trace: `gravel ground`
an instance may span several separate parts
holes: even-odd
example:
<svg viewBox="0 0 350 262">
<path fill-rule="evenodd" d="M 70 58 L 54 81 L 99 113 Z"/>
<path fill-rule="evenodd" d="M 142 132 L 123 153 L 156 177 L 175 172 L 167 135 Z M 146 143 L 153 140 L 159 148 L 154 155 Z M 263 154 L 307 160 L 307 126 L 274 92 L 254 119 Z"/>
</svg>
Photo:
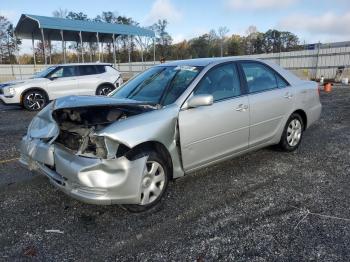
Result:
<svg viewBox="0 0 350 262">
<path fill-rule="evenodd" d="M 170 260 L 179 261 L 197 260 L 202 261 L 223 260 L 248 261 L 304 261 L 308 260 L 327 261 L 350 261 L 350 255 L 350 106 L 350 88 L 335 88 L 331 94 L 322 94 L 323 111 L 321 120 L 306 132 L 301 147 L 295 153 L 284 153 L 268 148 L 231 160 L 177 180 L 170 184 L 168 195 L 157 210 L 142 214 L 131 214 L 116 206 L 98 206 L 83 204 L 68 197 L 53 187 L 45 177 L 32 174 L 13 161 L 0 163 L 0 260 L 32 260 L 36 261 L 89 260 L 125 261 L 129 260 L 158 261 Z M 2 161 L 18 157 L 18 143 L 33 114 L 13 108 L 0 107 L 0 152 Z M 58 230 L 62 233 L 44 232 L 52 229 Z"/>
</svg>

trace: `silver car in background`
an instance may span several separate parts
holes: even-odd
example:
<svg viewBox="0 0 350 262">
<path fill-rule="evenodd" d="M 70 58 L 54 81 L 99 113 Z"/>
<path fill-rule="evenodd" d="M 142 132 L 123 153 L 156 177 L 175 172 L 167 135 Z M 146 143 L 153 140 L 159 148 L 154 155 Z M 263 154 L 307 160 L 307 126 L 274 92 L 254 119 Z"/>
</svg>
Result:
<svg viewBox="0 0 350 262">
<path fill-rule="evenodd" d="M 271 145 L 278 144 L 284 151 L 293 151 L 300 145 L 304 130 L 319 119 L 321 111 L 318 88 L 315 82 L 301 80 L 287 71 L 274 64 L 259 60 L 235 58 L 181 60 L 159 65 L 151 68 L 140 74 L 113 92 L 107 97 L 95 97 L 73 96 L 58 99 L 52 102 L 35 117 L 28 128 L 28 133 L 23 137 L 20 161 L 31 169 L 38 170 L 47 176 L 53 184 L 69 195 L 84 202 L 96 204 L 121 204 L 131 211 L 144 211 L 156 205 L 165 193 L 169 180 L 181 177 L 192 172 L 244 153 Z"/>
<path fill-rule="evenodd" d="M 68 64 L 54 65 L 47 68 L 28 79 L 0 83 L 0 100 L 5 104 L 17 104 L 22 106 L 26 109 L 32 111 L 41 110 L 50 101 L 68 95 L 106 95 L 122 84 L 123 82 L 119 71 L 113 68 L 111 64 L 103 63 L 81 63 L 77 64 Z"/>
</svg>

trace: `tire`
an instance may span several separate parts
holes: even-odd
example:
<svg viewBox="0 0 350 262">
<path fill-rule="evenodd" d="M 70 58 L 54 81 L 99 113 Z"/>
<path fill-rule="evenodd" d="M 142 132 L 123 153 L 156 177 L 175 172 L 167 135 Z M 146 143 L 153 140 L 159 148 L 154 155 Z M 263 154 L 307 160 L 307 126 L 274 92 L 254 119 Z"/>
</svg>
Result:
<svg viewBox="0 0 350 262">
<path fill-rule="evenodd" d="M 45 107 L 47 105 L 48 101 L 47 95 L 43 91 L 33 89 L 35 90 L 30 90 L 24 93 L 22 101 L 22 106 L 26 109 L 30 111 L 38 111 Z"/>
<path fill-rule="evenodd" d="M 293 113 L 289 118 L 286 124 L 280 141 L 279 146 L 282 150 L 287 152 L 291 152 L 297 149 L 301 143 L 304 130 L 304 125 L 302 117 L 298 114 L 297 113 Z"/>
<path fill-rule="evenodd" d="M 121 205 L 126 209 L 131 212 L 135 213 L 144 212 L 149 210 L 159 205 L 162 199 L 166 192 L 168 186 L 170 175 L 170 169 L 162 157 L 160 157 L 158 153 L 154 151 L 149 151 L 137 154 L 132 158 L 136 159 L 148 155 L 148 158 L 146 164 L 146 171 L 143 175 L 141 189 L 141 204 L 137 204 Z M 156 168 L 153 173 L 152 168 Z"/>
<path fill-rule="evenodd" d="M 96 95 L 99 95 L 106 96 L 115 89 L 113 86 L 109 85 L 103 85 L 99 86 L 96 90 Z"/>
</svg>

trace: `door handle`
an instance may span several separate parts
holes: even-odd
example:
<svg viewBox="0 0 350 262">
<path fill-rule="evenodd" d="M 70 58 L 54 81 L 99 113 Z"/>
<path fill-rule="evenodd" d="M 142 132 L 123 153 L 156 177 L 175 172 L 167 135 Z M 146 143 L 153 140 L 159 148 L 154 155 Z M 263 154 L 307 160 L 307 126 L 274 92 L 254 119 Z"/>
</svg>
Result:
<svg viewBox="0 0 350 262">
<path fill-rule="evenodd" d="M 287 92 L 284 96 L 284 98 L 290 99 L 294 96 L 292 94 L 288 93 Z"/>
<path fill-rule="evenodd" d="M 248 109 L 248 105 L 245 105 L 242 104 L 238 105 L 238 107 L 234 109 L 237 111 L 242 112 L 247 110 Z"/>
</svg>

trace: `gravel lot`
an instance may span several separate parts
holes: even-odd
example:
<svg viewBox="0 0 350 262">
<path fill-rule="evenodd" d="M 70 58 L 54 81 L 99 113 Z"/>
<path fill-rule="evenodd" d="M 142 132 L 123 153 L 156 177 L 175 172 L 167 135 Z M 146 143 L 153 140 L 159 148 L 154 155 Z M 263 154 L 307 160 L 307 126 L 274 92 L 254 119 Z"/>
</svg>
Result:
<svg viewBox="0 0 350 262">
<path fill-rule="evenodd" d="M 169 260 L 180 261 L 196 260 L 201 261 L 221 260 L 252 261 L 303 261 L 307 260 L 328 261 L 350 261 L 350 88 L 334 88 L 332 94 L 322 94 L 323 111 L 321 120 L 306 132 L 301 147 L 295 153 L 282 153 L 270 148 L 265 149 L 234 159 L 177 180 L 171 184 L 166 199 L 158 209 L 145 214 L 131 214 L 116 206 L 96 206 L 83 204 L 68 197 L 53 187 L 45 177 L 32 174 L 12 159 L 19 157 L 18 144 L 33 114 L 16 108 L 0 107 L 0 260 L 32 260 L 36 261 L 65 260 L 93 260 L 124 261 L 128 260 L 157 261 Z M 51 229 L 58 230 L 64 233 L 44 232 Z"/>
</svg>

